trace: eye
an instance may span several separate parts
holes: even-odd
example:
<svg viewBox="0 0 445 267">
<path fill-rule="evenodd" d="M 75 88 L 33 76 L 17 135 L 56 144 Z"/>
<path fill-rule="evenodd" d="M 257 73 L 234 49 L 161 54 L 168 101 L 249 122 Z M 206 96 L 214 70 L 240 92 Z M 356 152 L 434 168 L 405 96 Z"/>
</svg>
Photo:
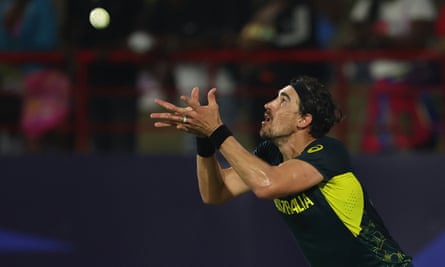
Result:
<svg viewBox="0 0 445 267">
<path fill-rule="evenodd" d="M 287 103 L 288 102 L 287 99 L 288 98 L 282 97 L 280 99 L 280 105 L 283 105 Z"/>
</svg>

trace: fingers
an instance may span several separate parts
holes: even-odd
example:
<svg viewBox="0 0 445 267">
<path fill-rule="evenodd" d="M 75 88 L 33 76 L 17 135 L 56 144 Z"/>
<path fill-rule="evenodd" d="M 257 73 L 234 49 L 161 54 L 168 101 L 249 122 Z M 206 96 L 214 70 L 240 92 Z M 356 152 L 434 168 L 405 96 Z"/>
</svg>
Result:
<svg viewBox="0 0 445 267">
<path fill-rule="evenodd" d="M 178 124 L 176 127 L 177 129 L 185 132 L 189 132 L 189 129 L 183 124 Z"/>
<path fill-rule="evenodd" d="M 164 123 L 173 125 L 184 122 L 184 115 L 182 115 L 179 113 L 171 114 L 173 113 L 151 113 L 150 116 L 150 118 L 159 120 Z"/>
<path fill-rule="evenodd" d="M 156 128 L 160 128 L 171 127 L 175 126 L 174 124 L 166 122 L 155 122 L 154 125 Z"/>
<path fill-rule="evenodd" d="M 158 128 L 167 127 L 174 127 L 178 130 L 195 134 L 202 134 L 200 131 L 203 123 L 198 118 L 202 115 L 206 117 L 209 110 L 213 112 L 212 108 L 210 109 L 206 106 L 201 106 L 199 99 L 199 87 L 193 87 L 190 97 L 186 96 L 181 96 L 181 100 L 188 106 L 184 107 L 180 107 L 169 102 L 157 98 L 154 102 L 169 112 L 155 113 L 150 113 L 150 118 L 157 120 L 153 125 Z M 216 97 L 216 88 L 212 88 L 207 95 L 208 105 L 213 107 L 217 106 Z"/>
<path fill-rule="evenodd" d="M 213 89 L 209 90 L 208 95 L 208 104 L 211 105 L 216 105 L 216 98 L 215 93 L 216 95 L 216 88 L 211 88 Z"/>
<path fill-rule="evenodd" d="M 156 99 L 155 102 L 155 103 L 164 108 L 172 112 L 177 113 L 183 114 L 184 113 L 188 111 L 190 111 L 186 108 L 179 107 L 173 104 L 166 101 L 160 99 Z"/>
<path fill-rule="evenodd" d="M 184 117 L 171 116 L 167 119 L 164 118 L 164 119 L 160 121 L 156 121 L 154 124 L 154 127 L 158 128 L 175 127 L 178 129 L 183 130 L 188 130 L 186 122 L 184 122 Z M 151 118 L 160 119 L 165 116 L 157 116 L 160 114 L 151 114 Z"/>
<path fill-rule="evenodd" d="M 192 100 L 197 102 L 198 104 L 199 102 L 199 89 L 198 87 L 194 87 L 192 90 L 191 95 Z"/>
<path fill-rule="evenodd" d="M 191 98 L 190 98 L 186 96 L 182 96 L 180 97 L 182 101 L 193 109 L 194 109 L 200 106 L 201 105 L 199 101 L 199 89 L 198 87 L 194 87 L 192 90 L 191 94 Z"/>
<path fill-rule="evenodd" d="M 154 127 L 159 128 L 173 128 L 173 127 L 181 131 L 186 132 L 190 132 L 189 128 L 185 125 L 187 124 L 180 123 L 174 124 L 175 123 L 163 122 L 155 122 L 154 125 Z"/>
<path fill-rule="evenodd" d="M 178 126 L 185 123 L 187 119 L 186 116 L 187 113 L 193 110 L 192 107 L 179 107 L 166 101 L 159 99 L 155 99 L 155 103 L 168 110 L 172 112 L 156 113 L 151 113 L 149 118 L 160 120 L 154 123 L 155 128 L 175 127 L 180 130 L 185 131 L 185 129 Z"/>
<path fill-rule="evenodd" d="M 175 128 L 178 130 L 188 133 L 190 132 L 190 129 L 189 129 L 187 124 L 182 122 L 180 123 L 176 122 L 162 121 L 158 121 L 154 123 L 154 127 L 157 128 Z"/>
</svg>

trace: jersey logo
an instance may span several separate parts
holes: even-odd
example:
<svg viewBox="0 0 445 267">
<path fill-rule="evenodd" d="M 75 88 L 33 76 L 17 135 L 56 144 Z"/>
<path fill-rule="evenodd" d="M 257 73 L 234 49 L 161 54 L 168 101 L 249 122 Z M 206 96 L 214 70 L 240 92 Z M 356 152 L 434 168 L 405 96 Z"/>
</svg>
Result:
<svg viewBox="0 0 445 267">
<path fill-rule="evenodd" d="M 312 206 L 314 206 L 314 203 L 306 194 L 302 193 L 302 194 L 295 197 L 289 200 L 278 199 L 274 199 L 274 203 L 277 210 L 287 215 L 292 215 L 301 213 L 305 211 L 311 207 Z"/>
<path fill-rule="evenodd" d="M 310 147 L 307 151 L 307 153 L 312 153 L 317 152 L 323 149 L 325 147 L 321 144 L 317 144 L 319 145 L 316 145 L 312 147 Z"/>
</svg>

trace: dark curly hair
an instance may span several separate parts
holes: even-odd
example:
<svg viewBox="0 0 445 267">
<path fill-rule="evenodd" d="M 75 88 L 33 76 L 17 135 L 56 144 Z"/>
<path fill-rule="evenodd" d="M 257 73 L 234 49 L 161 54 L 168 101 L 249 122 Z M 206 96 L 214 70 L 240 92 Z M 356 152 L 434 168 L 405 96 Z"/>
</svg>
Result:
<svg viewBox="0 0 445 267">
<path fill-rule="evenodd" d="M 300 103 L 299 107 L 301 115 L 312 114 L 312 120 L 310 133 L 313 137 L 318 138 L 327 134 L 333 126 L 336 123 L 340 122 L 343 118 L 342 112 L 340 110 L 336 105 L 329 90 L 315 78 L 306 76 L 300 76 L 291 80 L 290 84 L 296 91 L 300 98 Z"/>
</svg>

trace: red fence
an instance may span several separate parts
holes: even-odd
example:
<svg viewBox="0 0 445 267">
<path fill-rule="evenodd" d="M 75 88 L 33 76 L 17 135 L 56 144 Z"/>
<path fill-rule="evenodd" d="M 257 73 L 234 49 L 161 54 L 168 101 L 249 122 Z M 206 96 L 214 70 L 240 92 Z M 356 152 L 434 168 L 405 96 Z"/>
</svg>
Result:
<svg viewBox="0 0 445 267">
<path fill-rule="evenodd" d="M 74 124 L 67 130 L 74 133 L 75 139 L 75 152 L 88 152 L 89 148 L 88 142 L 92 129 L 97 126 L 92 124 L 88 116 L 87 105 L 91 96 L 88 81 L 89 72 L 87 66 L 95 62 L 99 59 L 105 59 L 111 63 L 125 63 L 140 64 L 155 63 L 160 60 L 173 63 L 178 62 L 205 62 L 208 67 L 208 74 L 211 78 L 217 65 L 223 63 L 239 63 L 243 62 L 254 63 L 285 62 L 328 62 L 334 67 L 333 89 L 341 96 L 346 96 L 350 93 L 348 79 L 343 70 L 345 64 L 349 62 L 368 61 L 379 59 L 402 59 L 416 61 L 434 60 L 445 66 L 445 56 L 436 52 L 427 50 L 369 51 L 319 50 L 297 50 L 275 51 L 267 50 L 255 51 L 231 50 L 201 50 L 197 51 L 182 52 L 166 55 L 161 55 L 152 53 L 141 55 L 126 51 L 97 52 L 93 51 L 79 51 L 72 53 L 53 52 L 43 53 L 0 53 L 0 61 L 4 64 L 19 64 L 33 62 L 59 66 L 72 66 L 71 72 L 74 86 L 73 94 L 74 98 L 73 117 Z M 339 130 L 340 138 L 344 138 L 348 131 L 348 124 L 343 124 Z M 17 125 L 3 124 L 0 129 L 17 130 Z M 445 83 L 441 87 L 441 102 L 445 104 Z M 445 130 L 444 109 L 442 108 L 441 134 Z M 347 106 L 347 97 L 341 97 L 339 105 L 343 108 Z M 105 90 L 103 94 L 112 94 L 111 90 Z M 445 77 L 445 68 L 442 68 L 442 76 Z"/>
</svg>

